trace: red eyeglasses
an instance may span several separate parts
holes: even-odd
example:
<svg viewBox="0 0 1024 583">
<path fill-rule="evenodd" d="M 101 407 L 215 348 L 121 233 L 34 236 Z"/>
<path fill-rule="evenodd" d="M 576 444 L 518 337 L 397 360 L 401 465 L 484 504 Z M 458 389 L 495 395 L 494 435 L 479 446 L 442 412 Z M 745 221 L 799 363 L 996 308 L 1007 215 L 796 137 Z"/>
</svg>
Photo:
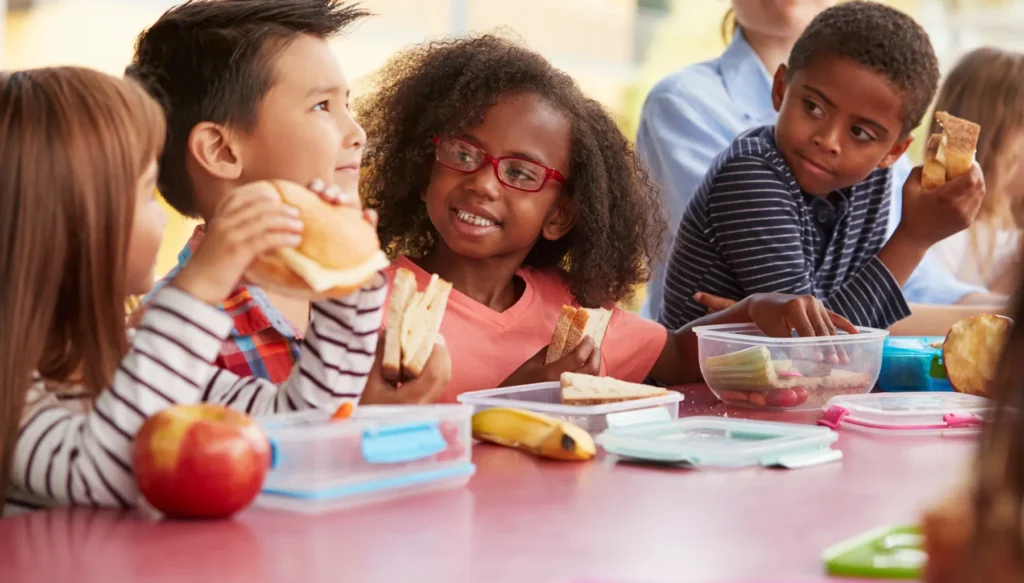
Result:
<svg viewBox="0 0 1024 583">
<path fill-rule="evenodd" d="M 492 164 L 496 176 L 501 183 L 511 188 L 527 192 L 538 192 L 552 179 L 564 184 L 566 178 L 558 171 L 539 163 L 515 156 L 492 157 L 479 147 L 469 142 L 457 138 L 433 136 L 432 140 L 436 148 L 436 160 L 445 167 L 466 174 L 476 173 L 487 163 Z"/>
</svg>

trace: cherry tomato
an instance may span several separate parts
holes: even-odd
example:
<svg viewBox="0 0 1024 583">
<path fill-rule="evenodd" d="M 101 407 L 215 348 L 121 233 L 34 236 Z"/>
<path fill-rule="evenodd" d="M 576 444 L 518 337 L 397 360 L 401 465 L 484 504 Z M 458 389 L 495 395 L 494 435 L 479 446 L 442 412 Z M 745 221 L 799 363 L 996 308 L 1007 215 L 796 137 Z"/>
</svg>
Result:
<svg viewBox="0 0 1024 583">
<path fill-rule="evenodd" d="M 798 398 L 796 392 L 790 389 L 780 389 L 768 393 L 767 398 L 767 404 L 774 407 L 785 408 L 789 408 L 796 405 Z"/>
<path fill-rule="evenodd" d="M 797 400 L 794 406 L 798 406 L 804 404 L 808 399 L 808 394 L 806 390 L 802 388 L 798 387 L 793 389 L 797 396 Z"/>
</svg>

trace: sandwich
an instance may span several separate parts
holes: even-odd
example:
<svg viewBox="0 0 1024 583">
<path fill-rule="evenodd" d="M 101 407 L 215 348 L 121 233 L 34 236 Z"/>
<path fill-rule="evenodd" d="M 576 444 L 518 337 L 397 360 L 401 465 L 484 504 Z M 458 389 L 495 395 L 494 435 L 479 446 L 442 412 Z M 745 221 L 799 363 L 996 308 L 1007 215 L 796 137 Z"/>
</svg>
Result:
<svg viewBox="0 0 1024 583">
<path fill-rule="evenodd" d="M 625 382 L 608 377 L 602 377 L 566 372 L 561 375 L 560 380 L 563 404 L 582 406 L 596 405 L 656 397 L 666 395 L 669 390 L 659 387 Z"/>
<path fill-rule="evenodd" d="M 303 224 L 302 240 L 297 247 L 277 249 L 257 257 L 245 275 L 246 280 L 259 287 L 288 296 L 313 300 L 347 296 L 372 280 L 378 272 L 390 264 L 382 249 L 374 227 L 366 221 L 360 209 L 333 205 L 325 201 L 317 194 L 294 183 L 274 180 L 269 182 L 284 203 L 297 209 Z"/>
<path fill-rule="evenodd" d="M 385 332 L 385 343 L 382 361 L 382 372 L 385 378 L 392 382 L 419 377 L 436 343 L 452 284 L 433 275 L 425 289 L 419 293 L 414 273 L 405 269 L 398 269 L 393 282 Z"/>
<path fill-rule="evenodd" d="M 927 143 L 925 161 L 922 171 L 922 186 L 927 189 L 935 188 L 969 172 L 974 162 L 980 129 L 978 124 L 953 116 L 945 112 L 937 112 L 935 116 L 942 129 L 941 133 L 930 136 Z"/>
<path fill-rule="evenodd" d="M 575 308 L 571 306 L 563 306 L 545 359 L 545 364 L 550 364 L 559 360 L 565 355 L 575 350 L 585 337 L 590 336 L 593 340 L 596 347 L 600 348 L 612 314 L 610 310 L 600 309 Z"/>
</svg>

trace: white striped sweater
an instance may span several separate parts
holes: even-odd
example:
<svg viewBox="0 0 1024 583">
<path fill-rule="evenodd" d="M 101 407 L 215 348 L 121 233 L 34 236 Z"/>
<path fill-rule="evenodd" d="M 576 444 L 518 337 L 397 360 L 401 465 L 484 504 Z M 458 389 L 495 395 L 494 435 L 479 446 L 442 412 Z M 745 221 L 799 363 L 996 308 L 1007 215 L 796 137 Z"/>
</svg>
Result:
<svg viewBox="0 0 1024 583">
<path fill-rule="evenodd" d="M 388 290 L 384 278 L 379 274 L 372 284 L 342 300 L 314 302 L 312 316 L 301 354 L 289 379 L 279 386 L 255 377 L 241 378 L 212 364 L 233 325 L 229 315 L 170 285 L 155 294 L 132 338 L 130 348 L 116 372 L 112 386 L 103 391 L 93 403 L 76 395 L 75 387 L 56 390 L 37 379 L 29 390 L 15 448 L 12 475 L 5 514 L 57 505 L 132 507 L 140 496 L 132 474 L 130 450 L 135 434 L 148 417 L 172 405 L 205 402 L 219 403 L 256 416 L 313 408 L 333 411 L 345 401 L 357 404 L 375 358 L 377 338 L 382 319 L 381 306 Z"/>
</svg>

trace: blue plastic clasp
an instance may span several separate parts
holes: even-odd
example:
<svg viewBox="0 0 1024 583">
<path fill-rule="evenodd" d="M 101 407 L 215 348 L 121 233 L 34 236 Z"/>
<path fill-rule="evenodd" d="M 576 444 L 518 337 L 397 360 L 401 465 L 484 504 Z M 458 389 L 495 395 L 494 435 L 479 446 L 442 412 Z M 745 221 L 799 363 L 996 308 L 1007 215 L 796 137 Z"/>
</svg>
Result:
<svg viewBox="0 0 1024 583">
<path fill-rule="evenodd" d="M 377 464 L 387 464 L 409 462 L 434 456 L 446 450 L 448 445 L 440 431 L 436 421 L 401 425 L 393 425 L 364 431 L 361 442 L 361 452 L 367 462 Z"/>
</svg>

